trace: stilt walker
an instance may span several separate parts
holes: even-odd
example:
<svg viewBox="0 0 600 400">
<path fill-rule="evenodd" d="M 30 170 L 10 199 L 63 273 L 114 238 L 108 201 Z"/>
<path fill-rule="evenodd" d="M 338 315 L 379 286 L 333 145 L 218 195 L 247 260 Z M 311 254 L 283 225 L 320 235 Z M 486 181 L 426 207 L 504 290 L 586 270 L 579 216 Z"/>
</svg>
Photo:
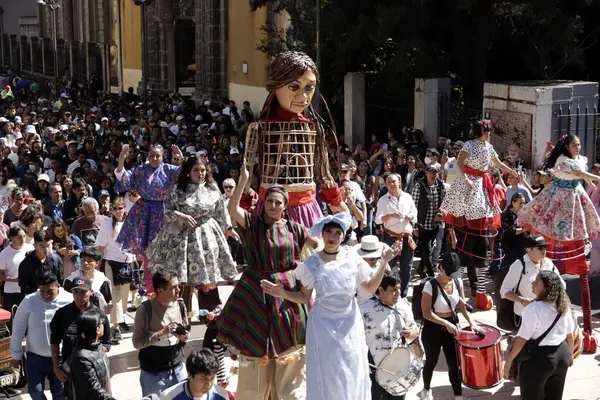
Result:
<svg viewBox="0 0 600 400">
<path fill-rule="evenodd" d="M 600 231 L 600 219 L 591 200 L 581 184 L 581 180 L 586 180 L 594 189 L 600 177 L 587 172 L 587 158 L 579 154 L 581 147 L 580 140 L 576 135 L 563 135 L 542 165 L 543 170 L 552 168 L 554 176 L 552 183 L 522 209 L 519 215 L 519 223 L 528 231 L 540 234 L 552 243 L 547 247 L 547 256 L 552 259 L 561 274 L 565 273 L 579 275 L 583 315 L 583 350 L 595 354 L 597 346 L 597 338 L 593 337 L 590 292 L 588 276 L 589 269 L 585 255 L 585 247 L 588 240 L 595 239 Z"/>
<path fill-rule="evenodd" d="M 444 213 L 444 220 L 449 226 L 450 242 L 461 258 L 462 265 L 467 266 L 468 274 L 472 292 L 476 287 L 476 305 L 479 309 L 488 310 L 493 307 L 493 300 L 487 293 L 486 288 L 487 272 L 493 257 L 493 242 L 501 223 L 500 216 L 501 212 L 495 195 L 493 177 L 488 171 L 493 165 L 517 177 L 516 172 L 500 161 L 493 147 L 489 142 L 492 126 L 490 121 L 477 121 L 472 125 L 471 132 L 474 139 L 466 142 L 458 157 L 457 164 L 459 171 L 459 178 L 454 181 L 443 201 L 441 208 Z"/>
</svg>

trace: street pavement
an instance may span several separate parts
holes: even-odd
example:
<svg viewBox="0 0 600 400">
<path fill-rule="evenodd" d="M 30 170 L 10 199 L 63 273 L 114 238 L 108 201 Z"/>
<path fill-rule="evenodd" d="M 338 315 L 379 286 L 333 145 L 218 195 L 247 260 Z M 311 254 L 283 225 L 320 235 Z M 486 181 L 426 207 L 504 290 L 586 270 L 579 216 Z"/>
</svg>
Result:
<svg viewBox="0 0 600 400">
<path fill-rule="evenodd" d="M 110 354 L 113 396 L 120 400 L 132 400 L 141 398 L 141 389 L 139 383 L 139 366 L 137 358 L 137 352 L 133 347 L 131 340 L 132 333 L 125 333 L 123 341 L 118 345 L 112 347 Z M 600 400 L 600 352 L 594 355 L 583 354 L 575 361 L 574 366 L 569 369 L 563 400 Z M 482 400 L 498 400 L 521 399 L 519 387 L 510 382 L 504 382 L 492 389 L 480 390 L 475 390 L 464 387 L 463 394 L 464 398 Z M 434 399 L 454 399 L 448 378 L 445 360 L 442 353 L 432 379 L 432 389 Z M 191 339 L 186 346 L 186 354 L 194 349 L 202 346 L 202 339 L 205 330 L 204 326 L 197 323 L 192 326 Z M 496 314 L 494 310 L 483 312 L 475 312 L 474 317 L 478 322 L 490 325 L 495 325 Z M 423 387 L 422 380 L 406 395 L 406 400 L 418 400 L 417 394 Z M 220 287 L 221 298 L 226 299 L 231 292 L 232 287 Z M 600 338 L 600 319 L 594 318 L 594 327 L 596 336 Z M 228 389 L 234 391 L 237 383 L 233 374 Z M 133 325 L 134 313 L 130 313 L 126 316 L 128 324 Z M 227 356 L 228 370 L 235 365 Z M 575 307 L 580 322 L 581 324 L 581 310 Z M 18 398 L 30 399 L 30 395 L 24 394 Z M 417 283 L 419 279 L 413 277 L 412 286 Z M 50 392 L 46 391 L 46 397 L 51 398 Z M 503 351 L 506 345 L 503 340 Z M 336 398 L 333 392 L 331 398 Z M 197 312 L 197 303 L 194 304 Z"/>
</svg>

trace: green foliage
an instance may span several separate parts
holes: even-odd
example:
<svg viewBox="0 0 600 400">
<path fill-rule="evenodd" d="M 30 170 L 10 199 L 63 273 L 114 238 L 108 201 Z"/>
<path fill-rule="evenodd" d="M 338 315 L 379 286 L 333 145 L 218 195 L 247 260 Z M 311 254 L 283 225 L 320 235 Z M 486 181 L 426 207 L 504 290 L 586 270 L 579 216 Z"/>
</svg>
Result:
<svg viewBox="0 0 600 400">
<path fill-rule="evenodd" d="M 444 1 L 424 0 L 322 0 L 321 65 L 322 91 L 338 111 L 343 98 L 343 78 L 347 72 L 363 72 L 367 74 L 368 90 L 386 95 L 400 96 L 413 90 L 415 77 L 453 77 L 453 83 L 460 87 L 460 106 L 465 109 L 481 109 L 483 82 L 514 80 L 586 79 L 600 69 L 600 59 L 596 69 L 586 68 L 591 56 L 600 53 L 597 45 L 600 31 L 594 16 L 600 15 L 600 2 L 589 0 L 448 0 Z M 263 26 L 267 38 L 257 46 L 262 50 L 271 54 L 282 49 L 299 49 L 315 57 L 315 0 L 250 0 L 251 10 L 269 5 L 273 11 L 285 11 L 290 15 L 291 27 L 285 31 L 273 31 Z"/>
</svg>

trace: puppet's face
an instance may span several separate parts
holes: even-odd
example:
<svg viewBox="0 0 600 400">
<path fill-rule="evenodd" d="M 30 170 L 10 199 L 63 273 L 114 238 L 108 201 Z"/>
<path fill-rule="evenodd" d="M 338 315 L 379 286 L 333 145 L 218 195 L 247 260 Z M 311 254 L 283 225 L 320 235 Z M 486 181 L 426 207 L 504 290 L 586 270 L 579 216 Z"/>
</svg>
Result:
<svg viewBox="0 0 600 400">
<path fill-rule="evenodd" d="M 312 100 L 315 90 L 317 84 L 317 80 L 316 76 L 312 70 L 308 69 L 301 77 L 283 86 L 276 89 L 275 92 L 279 105 L 286 111 L 294 113 L 301 113 L 308 107 Z"/>
</svg>

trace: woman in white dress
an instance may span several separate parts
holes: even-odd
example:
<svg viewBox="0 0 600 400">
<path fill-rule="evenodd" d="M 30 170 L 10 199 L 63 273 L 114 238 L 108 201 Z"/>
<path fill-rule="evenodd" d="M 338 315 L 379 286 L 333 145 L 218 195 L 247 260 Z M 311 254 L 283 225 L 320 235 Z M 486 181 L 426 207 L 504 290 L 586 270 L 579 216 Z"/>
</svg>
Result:
<svg viewBox="0 0 600 400">
<path fill-rule="evenodd" d="M 265 293 L 298 303 L 309 303 L 314 288 L 316 292 L 316 299 L 309 314 L 306 343 L 307 399 L 315 400 L 332 398 L 360 400 L 371 399 L 367 349 L 362 318 L 356 299 L 357 288 L 361 286 L 371 293 L 375 293 L 381 281 L 388 262 L 398 254 L 400 247 L 398 242 L 391 248 L 386 246 L 382 255 L 382 261 L 374 273 L 369 265 L 353 250 L 340 247 L 352 220 L 348 212 L 322 218 L 311 230 L 311 236 L 323 235 L 324 248 L 308 257 L 293 273 L 303 286 L 300 292 L 292 292 L 284 290 L 280 282 L 274 283 L 264 280 L 260 282 Z"/>
</svg>

